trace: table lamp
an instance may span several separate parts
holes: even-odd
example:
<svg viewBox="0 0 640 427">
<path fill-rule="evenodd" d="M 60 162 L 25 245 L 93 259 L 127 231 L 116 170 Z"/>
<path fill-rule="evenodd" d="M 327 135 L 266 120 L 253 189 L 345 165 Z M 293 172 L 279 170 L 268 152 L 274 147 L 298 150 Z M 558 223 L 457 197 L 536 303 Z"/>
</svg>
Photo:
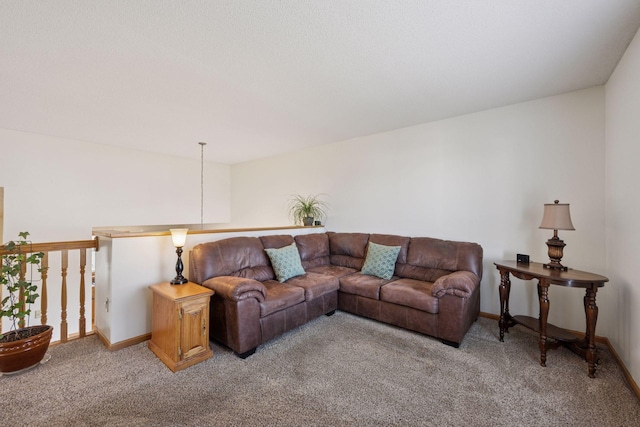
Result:
<svg viewBox="0 0 640 427">
<path fill-rule="evenodd" d="M 173 245 L 177 248 L 176 251 L 178 257 L 176 265 L 176 276 L 170 283 L 173 285 L 183 284 L 188 282 L 188 279 L 183 276 L 182 274 L 184 266 L 181 257 L 183 251 L 182 247 L 185 245 L 188 229 L 189 228 L 182 228 L 178 229 L 170 229 Z"/>
<path fill-rule="evenodd" d="M 558 236 L 558 230 L 575 230 L 570 217 L 569 204 L 564 203 L 562 204 L 556 199 L 553 204 L 545 204 L 543 218 L 539 228 L 542 229 L 553 229 L 554 233 L 553 237 L 549 239 L 546 243 L 548 247 L 548 255 L 551 261 L 543 266 L 546 268 L 564 271 L 569 269 L 560 263 L 563 256 L 563 249 L 566 245 Z"/>
</svg>

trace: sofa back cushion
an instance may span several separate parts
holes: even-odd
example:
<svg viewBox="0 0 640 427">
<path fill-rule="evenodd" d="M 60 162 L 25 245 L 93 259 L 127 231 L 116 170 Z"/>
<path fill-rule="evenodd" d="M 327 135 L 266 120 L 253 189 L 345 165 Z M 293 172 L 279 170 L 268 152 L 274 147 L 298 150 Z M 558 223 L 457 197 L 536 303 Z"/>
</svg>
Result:
<svg viewBox="0 0 640 427">
<path fill-rule="evenodd" d="M 331 264 L 334 265 L 352 268 L 361 269 L 364 262 L 369 235 L 364 233 L 344 233 L 328 232 L 327 234 L 329 239 Z"/>
<path fill-rule="evenodd" d="M 278 249 L 287 246 L 291 245 L 294 241 L 293 237 L 290 235 L 270 235 L 268 236 L 260 236 L 259 238 L 262 244 L 264 249 Z"/>
<path fill-rule="evenodd" d="M 299 251 L 303 267 L 306 269 L 330 264 L 330 254 L 329 239 L 326 233 L 319 233 L 315 234 L 295 235 L 295 241 Z"/>
<path fill-rule="evenodd" d="M 481 246 L 474 243 L 449 241 L 425 237 L 411 238 L 407 254 L 406 264 L 397 264 L 396 275 L 402 277 L 433 282 L 440 277 L 455 271 L 464 270 L 469 271 L 477 275 L 480 280 L 482 276 L 482 260 L 483 252 Z"/>
<path fill-rule="evenodd" d="M 190 278 L 193 282 L 200 283 L 210 278 L 220 276 L 232 276 L 248 278 L 260 281 L 273 280 L 275 276 L 260 239 L 256 237 L 237 237 L 195 245 L 190 254 Z"/>
</svg>

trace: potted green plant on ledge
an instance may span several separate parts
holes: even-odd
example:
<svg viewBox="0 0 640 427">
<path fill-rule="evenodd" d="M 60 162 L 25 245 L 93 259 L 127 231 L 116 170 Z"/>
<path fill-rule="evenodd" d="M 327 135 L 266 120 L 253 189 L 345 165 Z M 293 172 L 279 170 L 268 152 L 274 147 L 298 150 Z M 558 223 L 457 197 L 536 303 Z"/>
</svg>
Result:
<svg viewBox="0 0 640 427">
<path fill-rule="evenodd" d="M 289 206 L 289 215 L 295 224 L 301 224 L 307 226 L 312 226 L 314 223 L 314 219 L 320 221 L 325 217 L 328 206 L 324 201 L 320 200 L 320 195 L 310 195 L 308 196 L 294 195 L 290 201 Z"/>
<path fill-rule="evenodd" d="M 43 359 L 50 343 L 53 327 L 46 325 L 28 326 L 28 322 L 31 311 L 31 306 L 38 298 L 37 285 L 33 284 L 31 276 L 33 266 L 38 272 L 42 271 L 41 262 L 44 255 L 42 252 L 34 253 L 29 252 L 28 232 L 20 232 L 18 242 L 12 241 L 0 247 L 1 268 L 0 273 L 0 288 L 2 299 L 0 306 L 0 318 L 8 318 L 11 325 L 9 331 L 4 333 L 0 332 L 0 373 L 15 373 L 36 365 Z M 26 321 L 27 327 L 23 326 Z"/>
</svg>

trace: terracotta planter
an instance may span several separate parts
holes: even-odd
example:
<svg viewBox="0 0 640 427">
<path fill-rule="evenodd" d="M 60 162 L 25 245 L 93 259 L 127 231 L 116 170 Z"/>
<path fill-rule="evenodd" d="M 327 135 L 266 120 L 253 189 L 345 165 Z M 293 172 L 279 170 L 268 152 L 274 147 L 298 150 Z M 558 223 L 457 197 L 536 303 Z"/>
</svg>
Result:
<svg viewBox="0 0 640 427">
<path fill-rule="evenodd" d="M 32 330 L 33 335 L 27 338 L 14 341 L 4 342 L 0 342 L 0 372 L 7 373 L 19 371 L 33 366 L 39 363 L 45 355 L 51 339 L 53 327 L 48 325 L 40 325 L 38 326 L 32 326 L 18 330 L 19 331 L 4 333 L 5 337 L 18 332 L 26 330 Z"/>
</svg>

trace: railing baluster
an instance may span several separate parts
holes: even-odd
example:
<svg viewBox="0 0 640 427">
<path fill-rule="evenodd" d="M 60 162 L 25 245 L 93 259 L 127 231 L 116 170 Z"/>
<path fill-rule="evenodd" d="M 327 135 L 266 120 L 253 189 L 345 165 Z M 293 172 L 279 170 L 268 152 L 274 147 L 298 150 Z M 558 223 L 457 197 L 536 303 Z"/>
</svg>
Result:
<svg viewBox="0 0 640 427">
<path fill-rule="evenodd" d="M 26 299 L 24 293 L 24 289 L 21 287 L 19 291 L 19 301 L 22 305 L 22 309 L 24 309 L 26 304 Z M 26 276 L 26 263 L 22 263 L 21 265 L 21 269 L 19 277 L 21 281 L 24 281 Z M 25 323 L 26 319 L 24 317 L 19 320 L 18 324 L 18 328 L 24 328 L 26 324 Z"/>
<path fill-rule="evenodd" d="M 47 287 L 47 283 L 49 259 L 49 253 L 45 251 L 41 264 L 41 275 L 42 283 L 40 300 L 41 306 L 41 324 L 46 326 L 47 320 L 47 310 L 48 302 Z"/>
<path fill-rule="evenodd" d="M 61 273 L 62 277 L 61 300 L 61 326 L 60 339 L 62 343 L 67 342 L 68 331 L 67 330 L 67 284 L 66 277 L 67 279 L 68 259 L 68 250 L 61 250 Z"/>
<path fill-rule="evenodd" d="M 85 304 L 85 278 L 86 256 L 86 249 L 80 249 L 80 310 L 79 329 L 79 333 L 80 337 L 84 337 L 86 334 Z"/>
</svg>

